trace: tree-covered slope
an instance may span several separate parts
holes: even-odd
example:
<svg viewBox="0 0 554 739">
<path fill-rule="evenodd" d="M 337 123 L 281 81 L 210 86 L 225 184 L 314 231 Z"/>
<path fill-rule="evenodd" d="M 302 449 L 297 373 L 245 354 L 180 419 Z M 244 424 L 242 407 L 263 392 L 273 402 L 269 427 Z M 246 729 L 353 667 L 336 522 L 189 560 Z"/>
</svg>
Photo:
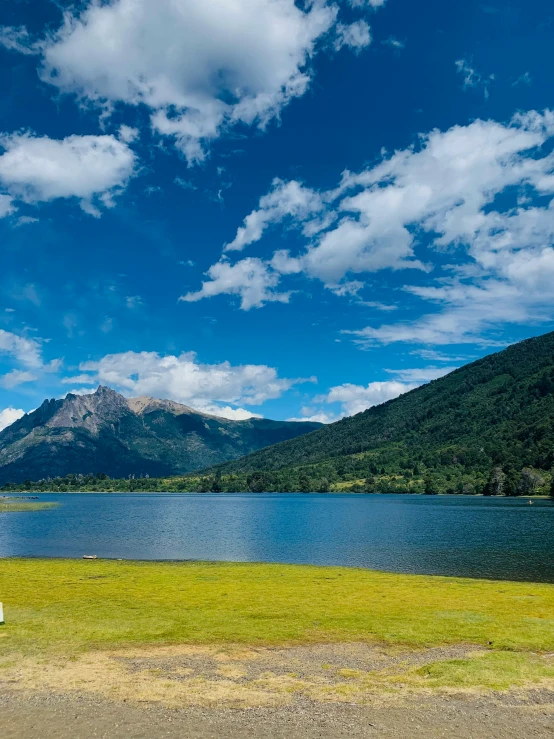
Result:
<svg viewBox="0 0 554 739">
<path fill-rule="evenodd" d="M 386 403 L 308 434 L 259 451 L 221 467 L 217 473 L 224 481 L 235 478 L 235 487 L 323 490 L 357 485 L 360 489 L 405 490 L 411 489 L 450 492 L 483 488 L 492 468 L 501 467 L 508 476 L 507 485 L 516 488 L 523 468 L 545 471 L 545 484 L 554 461 L 554 332 L 519 343 L 461 368 L 444 377 Z"/>
</svg>

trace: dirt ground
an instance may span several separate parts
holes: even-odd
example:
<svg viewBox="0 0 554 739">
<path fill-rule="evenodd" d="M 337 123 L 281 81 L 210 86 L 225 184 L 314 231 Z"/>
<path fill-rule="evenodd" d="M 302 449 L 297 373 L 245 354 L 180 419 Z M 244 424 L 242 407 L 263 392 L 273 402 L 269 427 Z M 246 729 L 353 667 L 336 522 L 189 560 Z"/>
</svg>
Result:
<svg viewBox="0 0 554 739">
<path fill-rule="evenodd" d="M 394 691 L 377 690 L 367 675 L 397 674 L 407 667 L 463 657 L 473 651 L 467 646 L 409 651 L 358 644 L 336 644 L 276 649 L 265 648 L 176 646 L 108 652 L 90 652 L 75 660 L 34 662 L 23 659 L 14 660 L 0 671 L 0 736 L 4 739 L 189 739 L 244 737 L 248 739 L 332 739 L 343 737 L 392 737 L 396 739 L 431 739 L 442 737 L 457 739 L 554 739 L 554 689 L 552 685 L 507 692 L 434 692 L 410 689 L 401 685 Z"/>
<path fill-rule="evenodd" d="M 449 697 L 413 699 L 400 706 L 354 706 L 342 704 L 300 703 L 276 709 L 175 709 L 96 700 L 83 696 L 23 695 L 7 692 L 0 697 L 0 733 L 3 739 L 147 739 L 234 739 L 238 737 L 248 739 L 333 739 L 343 737 L 376 737 L 400 739 L 545 739 L 554 737 L 554 696 L 536 695 L 534 700 L 523 705 L 507 700 L 501 703 L 489 697 Z"/>
</svg>

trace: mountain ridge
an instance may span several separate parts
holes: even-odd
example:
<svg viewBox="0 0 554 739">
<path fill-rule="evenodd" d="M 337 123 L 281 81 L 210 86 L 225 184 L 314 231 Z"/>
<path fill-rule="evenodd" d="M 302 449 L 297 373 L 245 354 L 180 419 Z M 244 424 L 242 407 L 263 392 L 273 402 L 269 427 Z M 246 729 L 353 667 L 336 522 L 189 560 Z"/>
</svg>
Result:
<svg viewBox="0 0 554 739">
<path fill-rule="evenodd" d="M 168 475 L 183 474 L 232 459 L 269 444 L 318 428 L 321 424 L 285 422 L 254 418 L 240 421 L 235 421 L 200 412 L 170 400 L 142 397 L 128 399 L 109 387 L 100 386 L 94 393 L 83 395 L 70 393 L 63 399 L 47 399 L 34 411 L 24 416 L 0 432 L 0 483 L 95 472 L 101 472 L 111 476 L 126 476 L 131 474 Z"/>
</svg>

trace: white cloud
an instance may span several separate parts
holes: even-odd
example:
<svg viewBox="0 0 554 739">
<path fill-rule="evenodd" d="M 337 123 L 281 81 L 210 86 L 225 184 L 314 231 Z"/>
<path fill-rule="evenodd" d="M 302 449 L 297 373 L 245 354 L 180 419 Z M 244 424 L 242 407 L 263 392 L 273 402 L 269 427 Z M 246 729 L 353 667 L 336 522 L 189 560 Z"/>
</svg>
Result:
<svg viewBox="0 0 554 739">
<path fill-rule="evenodd" d="M 183 178 L 177 175 L 174 180 L 175 184 L 184 189 L 193 190 L 198 190 L 197 186 L 191 181 Z"/>
<path fill-rule="evenodd" d="M 35 217 L 27 216 L 22 216 L 18 218 L 16 222 L 16 226 L 19 227 L 27 225 L 31 225 L 39 222 L 39 219 Z"/>
<path fill-rule="evenodd" d="M 397 379 L 403 382 L 423 384 L 442 377 L 452 372 L 457 369 L 457 366 L 434 367 L 429 367 L 405 369 L 386 370 L 389 374 L 394 374 Z"/>
<path fill-rule="evenodd" d="M 398 310 L 398 306 L 394 304 L 387 304 L 377 301 L 359 301 L 359 305 L 365 306 L 371 308 L 384 312 L 392 312 Z"/>
<path fill-rule="evenodd" d="M 252 418 L 263 418 L 263 416 L 259 414 L 253 413 L 243 408 L 233 408 L 229 406 L 208 405 L 203 406 L 202 411 L 206 413 L 218 416 L 218 417 L 236 421 L 248 420 Z"/>
<path fill-rule="evenodd" d="M 357 8 L 370 7 L 376 9 L 381 7 L 385 5 L 386 0 L 347 0 L 352 7 Z"/>
<path fill-rule="evenodd" d="M 382 44 L 389 46 L 397 50 L 401 50 L 405 48 L 406 44 L 402 41 L 392 36 L 382 42 Z"/>
<path fill-rule="evenodd" d="M 332 413 L 324 411 L 319 411 L 309 415 L 298 417 L 292 417 L 287 419 L 287 421 L 294 422 L 315 422 L 325 424 L 329 424 L 339 420 L 342 416 Z"/>
<path fill-rule="evenodd" d="M 0 385 L 7 389 L 12 389 L 22 384 L 34 381 L 38 379 L 38 375 L 28 371 L 15 369 L 0 377 Z"/>
<path fill-rule="evenodd" d="M 366 21 L 359 20 L 350 24 L 338 24 L 337 29 L 337 34 L 335 44 L 337 50 L 345 46 L 349 47 L 356 52 L 358 52 L 370 45 L 372 40 L 370 28 Z"/>
<path fill-rule="evenodd" d="M 242 405 L 259 405 L 267 400 L 277 398 L 296 384 L 306 380 L 281 378 L 274 368 L 263 365 L 232 365 L 228 362 L 210 365 L 199 363 L 194 353 L 184 353 L 178 356 L 172 355 L 163 356 L 154 352 L 128 352 L 108 355 L 96 362 L 84 362 L 79 366 L 84 375 L 64 379 L 67 384 L 104 384 L 120 389 L 126 396 L 139 396 L 143 395 L 170 399 L 209 413 L 238 418 L 249 412 L 241 408 Z"/>
<path fill-rule="evenodd" d="M 124 124 L 119 127 L 119 138 L 126 143 L 132 143 L 138 138 L 140 134 L 139 129 Z"/>
<path fill-rule="evenodd" d="M 211 266 L 207 273 L 209 281 L 204 282 L 201 289 L 196 292 L 190 292 L 179 298 L 180 301 L 193 302 L 209 297 L 224 294 L 240 296 L 242 310 L 248 310 L 254 307 L 260 307 L 268 302 L 276 302 L 288 303 L 291 293 L 274 292 L 274 288 L 279 284 L 280 274 L 271 269 L 267 263 L 257 258 L 246 258 L 232 265 L 228 261 L 223 260 Z"/>
<path fill-rule="evenodd" d="M 9 50 L 15 51 L 27 55 L 34 55 L 40 53 L 42 46 L 40 42 L 33 42 L 27 30 L 22 27 L 15 27 L 5 26 L 0 29 L 0 45 Z"/>
<path fill-rule="evenodd" d="M 190 163 L 201 161 L 206 155 L 206 146 L 227 128 L 238 123 L 263 127 L 280 113 L 290 100 L 305 93 L 312 75 L 310 63 L 323 38 L 337 22 L 339 7 L 327 0 L 317 0 L 300 5 L 292 0 L 215 0 L 206 3 L 192 0 L 113 0 L 108 3 L 90 1 L 82 10 L 66 11 L 62 28 L 41 41 L 33 42 L 24 29 L 4 29 L 0 42 L 10 49 L 42 54 L 41 77 L 65 93 L 70 93 L 109 112 L 116 104 L 145 105 L 150 109 L 152 127 L 159 133 L 173 138 Z M 381 0 L 370 0 L 369 5 L 375 8 L 383 4 Z"/>
<path fill-rule="evenodd" d="M 489 89 L 491 84 L 495 79 L 495 75 L 491 74 L 487 77 L 483 77 L 472 65 L 471 61 L 464 59 L 460 59 L 455 62 L 456 69 L 459 74 L 463 76 L 463 85 L 464 89 L 473 88 L 482 89 L 485 99 L 488 99 L 490 93 Z"/>
<path fill-rule="evenodd" d="M 381 404 L 415 388 L 422 383 L 406 383 L 393 380 L 381 382 L 371 382 L 366 387 L 348 383 L 332 388 L 324 398 L 326 403 L 341 402 L 341 415 L 350 416 L 363 411 L 373 406 Z"/>
<path fill-rule="evenodd" d="M 143 306 L 143 301 L 142 296 L 136 295 L 134 296 L 127 296 L 125 299 L 126 307 L 131 310 L 137 309 Z"/>
<path fill-rule="evenodd" d="M 525 72 L 514 80 L 512 87 L 520 85 L 524 85 L 528 86 L 532 84 L 533 80 L 532 76 L 529 72 Z"/>
<path fill-rule="evenodd" d="M 412 354 L 420 357 L 425 360 L 439 362 L 451 362 L 455 361 L 460 362 L 468 362 L 473 357 L 465 356 L 453 356 L 445 354 L 435 350 L 423 349 L 411 352 Z"/>
<path fill-rule="evenodd" d="M 314 403 L 326 405 L 340 404 L 340 411 L 334 411 L 324 407 L 318 409 L 310 408 L 302 408 L 302 417 L 289 418 L 290 421 L 315 421 L 327 424 L 335 422 L 342 418 L 354 415 L 374 406 L 382 404 L 416 388 L 425 383 L 443 376 L 457 367 L 427 368 L 400 370 L 386 370 L 397 377 L 392 380 L 371 382 L 366 386 L 347 383 L 333 387 L 326 394 L 314 397 Z"/>
<path fill-rule="evenodd" d="M 340 412 L 335 412 L 322 408 L 316 411 L 307 408 L 303 409 L 303 416 L 298 418 L 290 418 L 289 421 L 315 421 L 327 424 L 337 421 L 344 417 L 351 416 L 395 398 L 417 387 L 422 383 L 407 383 L 394 380 L 380 382 L 372 382 L 365 386 L 348 383 L 338 386 L 332 387 L 327 394 L 314 398 L 315 403 L 332 404 L 340 403 Z"/>
<path fill-rule="evenodd" d="M 27 133 L 16 133 L 0 135 L 0 147 L 5 151 L 0 157 L 0 183 L 9 198 L 29 203 L 47 202 L 60 198 L 77 198 L 83 210 L 95 216 L 100 215 L 99 206 L 111 207 L 115 196 L 123 189 L 136 170 L 136 157 L 127 144 L 111 135 L 93 136 L 70 136 L 60 141 Z"/>
<path fill-rule="evenodd" d="M 0 218 L 2 218 L 10 215 L 16 211 L 16 208 L 13 203 L 13 199 L 8 195 L 4 194 L 0 194 Z"/>
<path fill-rule="evenodd" d="M 40 343 L 37 340 L 19 336 L 13 333 L 0 329 L 0 354 L 5 354 L 15 359 L 30 368 L 40 368 L 42 365 L 42 355 Z"/>
<path fill-rule="evenodd" d="M 508 124 L 480 120 L 442 132 L 436 130 L 419 138 L 418 145 L 384 157 L 381 162 L 358 173 L 345 172 L 337 188 L 319 193 L 298 182 L 275 181 L 269 194 L 260 199 L 260 206 L 248 216 L 231 245 L 239 249 L 259 241 L 271 224 L 299 229 L 305 238 L 305 248 L 295 255 L 281 248 L 269 259 L 251 258 L 274 294 L 283 295 L 281 284 L 288 275 L 303 273 L 306 277 L 319 279 L 337 294 L 351 295 L 362 283 L 348 276 L 387 269 L 413 268 L 427 273 L 437 251 L 455 253 L 452 263 L 437 270 L 423 285 L 404 288 L 421 300 L 434 303 L 437 310 L 410 321 L 351 331 L 361 345 L 397 342 L 430 344 L 477 343 L 495 345 L 494 337 L 482 335 L 497 325 L 539 323 L 553 319 L 554 297 L 551 288 L 554 278 L 554 156 L 546 145 L 554 136 L 554 112 L 517 114 Z M 240 278 L 241 269 L 226 262 L 226 271 L 235 276 L 232 293 L 248 287 L 248 277 Z M 205 282 L 201 291 L 192 294 L 195 299 L 225 292 L 221 283 Z M 416 249 L 427 250 L 425 259 L 417 259 Z M 378 307 L 377 301 L 368 301 L 366 305 Z"/>
<path fill-rule="evenodd" d="M 0 411 L 0 431 L 2 431 L 6 428 L 25 415 L 25 412 L 21 409 L 16 409 L 12 407 L 8 407 Z"/>
<path fill-rule="evenodd" d="M 244 225 L 239 228 L 233 241 L 225 246 L 225 251 L 242 251 L 246 246 L 259 241 L 266 229 L 272 224 L 280 223 L 286 219 L 294 220 L 301 223 L 306 223 L 306 234 L 313 233 L 313 217 L 325 211 L 326 207 L 321 195 L 315 191 L 305 187 L 299 182 L 294 180 L 287 182 L 277 178 L 273 181 L 271 191 L 259 200 L 259 208 L 251 213 L 245 218 Z"/>
<path fill-rule="evenodd" d="M 76 384 L 74 385 L 83 384 L 96 385 L 97 382 L 94 376 L 85 374 L 80 374 L 80 375 L 68 377 L 61 379 L 61 384 Z M 93 392 L 92 390 L 89 392 Z"/>
</svg>

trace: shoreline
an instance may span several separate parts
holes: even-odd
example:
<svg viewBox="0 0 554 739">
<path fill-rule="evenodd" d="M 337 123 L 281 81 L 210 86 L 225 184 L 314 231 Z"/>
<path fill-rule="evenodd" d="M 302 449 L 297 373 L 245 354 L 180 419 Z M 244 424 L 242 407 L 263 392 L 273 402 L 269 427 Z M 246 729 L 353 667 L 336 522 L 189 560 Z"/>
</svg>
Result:
<svg viewBox="0 0 554 739">
<path fill-rule="evenodd" d="M 173 491 L 41 491 L 21 491 L 21 494 L 33 492 L 33 497 L 43 495 L 134 495 L 159 495 L 182 496 L 210 496 L 261 495 L 280 496 L 284 495 L 307 496 L 328 496 L 332 495 L 345 496 L 390 497 L 388 496 L 427 498 L 461 498 L 465 499 L 486 498 L 501 500 L 551 500 L 554 504 L 554 498 L 549 495 L 497 496 L 487 496 L 480 493 L 475 494 L 443 493 L 432 494 L 420 493 L 367 492 L 340 491 L 318 492 L 259 492 L 249 491 L 225 492 Z M 20 496 L 17 491 L 13 491 L 12 495 L 0 495 L 0 501 L 4 498 L 12 498 Z"/>
</svg>

